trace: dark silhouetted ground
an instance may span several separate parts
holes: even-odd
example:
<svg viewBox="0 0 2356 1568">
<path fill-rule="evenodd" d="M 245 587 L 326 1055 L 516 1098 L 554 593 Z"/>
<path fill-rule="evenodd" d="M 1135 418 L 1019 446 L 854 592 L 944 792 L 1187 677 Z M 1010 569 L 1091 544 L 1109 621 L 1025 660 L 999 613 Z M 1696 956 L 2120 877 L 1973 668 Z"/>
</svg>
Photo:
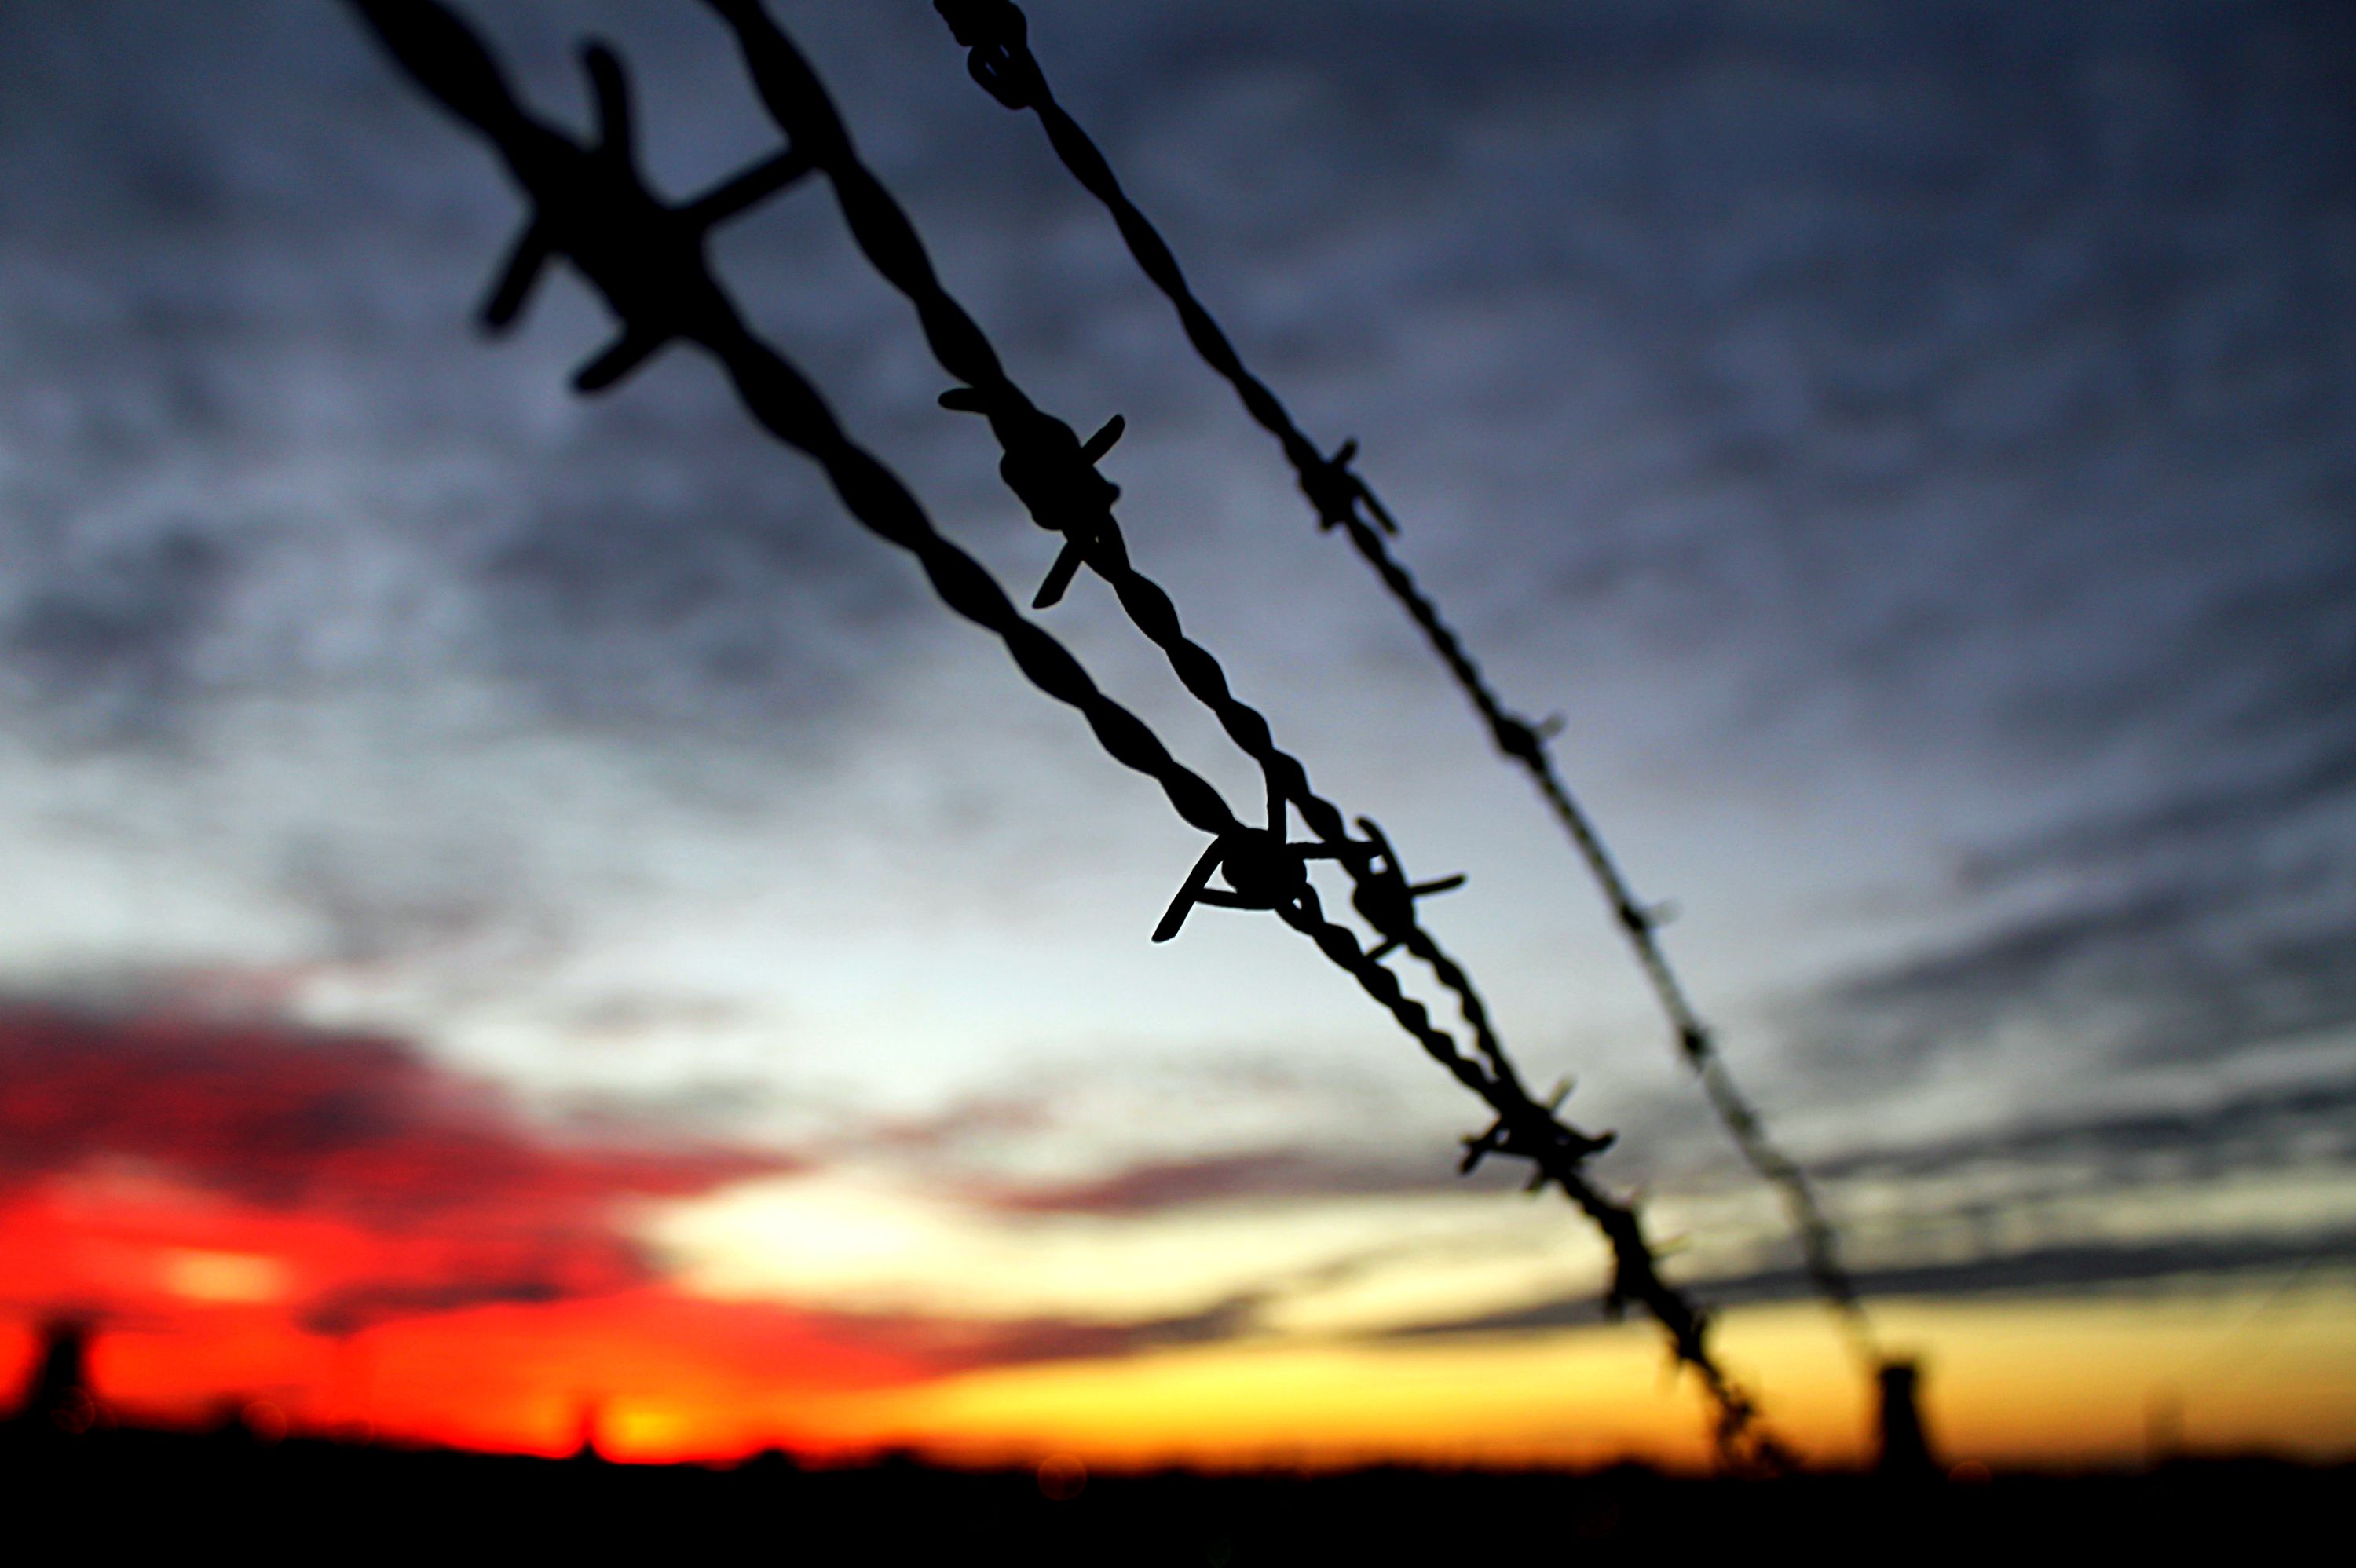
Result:
<svg viewBox="0 0 2356 1568">
<path fill-rule="evenodd" d="M 1563 1563 L 1650 1555 L 1947 1562 L 1961 1554 L 2116 1562 L 2126 1552 L 2179 1561 L 2205 1543 L 2231 1541 L 2230 1559 L 2339 1542 L 2352 1472 L 2254 1460 L 2183 1462 L 2137 1476 L 2015 1476 L 1900 1484 L 1841 1475 L 1765 1481 L 1685 1479 L 1627 1467 L 1581 1475 L 1376 1469 L 1324 1476 L 1078 1476 L 1068 1467 L 986 1472 L 934 1468 L 903 1459 L 851 1469 L 804 1469 L 776 1454 L 731 1468 L 566 1461 L 341 1445 L 230 1426 L 215 1435 L 95 1429 L 77 1436 L 20 1422 L 0 1435 L 11 1558 L 17 1561 L 111 1560 L 132 1551 L 225 1547 L 253 1558 L 514 1553 L 841 1563 Z M 61 1543 L 33 1557 L 19 1553 L 33 1542 Z"/>
</svg>

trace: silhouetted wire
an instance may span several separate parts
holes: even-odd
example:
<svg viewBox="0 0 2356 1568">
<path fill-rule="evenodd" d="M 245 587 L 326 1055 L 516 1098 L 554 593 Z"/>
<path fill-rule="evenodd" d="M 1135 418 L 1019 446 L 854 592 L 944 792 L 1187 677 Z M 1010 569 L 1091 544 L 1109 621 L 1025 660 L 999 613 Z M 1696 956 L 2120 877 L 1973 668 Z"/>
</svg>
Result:
<svg viewBox="0 0 2356 1568">
<path fill-rule="evenodd" d="M 1570 838 L 1607 901 L 1673 1030 L 1676 1046 L 1745 1159 L 1778 1193 L 1799 1239 L 1809 1277 L 1869 1364 L 1880 1359 L 1858 1293 L 1839 1256 L 1837 1238 L 1804 1171 L 1775 1144 L 1739 1086 L 1658 939 L 1663 912 L 1640 901 L 1590 816 L 1566 784 L 1547 747 L 1552 724 L 1535 724 L 1507 710 L 1455 632 L 1385 541 L 1399 530 L 1391 513 L 1351 466 L 1358 443 L 1347 440 L 1328 458 L 1301 429 L 1275 393 L 1248 369 L 1225 333 L 1190 287 L 1167 243 L 1124 191 L 1099 150 L 1055 100 L 1027 43 L 1027 20 L 1012 0 L 934 0 L 958 44 L 968 49 L 969 73 L 1004 107 L 1034 112 L 1064 165 L 1109 212 L 1137 263 L 1172 304 L 1199 357 L 1229 383 L 1254 421 L 1278 441 L 1323 528 L 1340 528 L 1421 631 L 1483 720 L 1498 750 L 1526 771 Z"/>
<path fill-rule="evenodd" d="M 1109 756 L 1156 781 L 1180 817 L 1221 843 L 1243 848 L 1283 828 L 1247 829 L 1211 784 L 1176 761 L 1141 720 L 1102 693 L 1063 644 L 1019 613 L 989 571 L 941 535 L 911 493 L 884 465 L 846 436 L 818 391 L 782 354 L 753 335 L 708 267 L 702 241 L 710 229 L 818 166 L 828 169 L 847 208 L 865 178 L 864 243 L 898 248 L 930 273 L 912 230 L 851 157 L 838 121 L 816 127 L 815 145 L 798 145 L 691 201 L 672 205 L 653 195 L 636 165 L 627 87 L 618 58 L 594 43 L 583 54 L 598 110 L 599 140 L 587 147 L 524 111 L 487 48 L 440 0 L 350 0 L 397 60 L 432 96 L 488 140 L 532 206 L 483 315 L 494 327 L 514 320 L 549 261 L 568 259 L 621 322 L 620 336 L 575 373 L 582 391 L 607 389 L 674 341 L 696 344 L 720 362 L 752 417 L 775 437 L 816 460 L 855 521 L 915 557 L 948 606 L 997 635 L 1025 677 L 1045 694 L 1080 711 Z M 1509 1071 L 1493 1071 L 1468 1056 L 1347 929 L 1326 919 L 1304 877 L 1297 896 L 1274 905 L 1280 917 L 1312 941 L 1496 1115 L 1491 1128 L 1466 1142 L 1465 1170 L 1493 1153 L 1532 1160 L 1532 1189 L 1556 1184 L 1602 1230 L 1614 1255 L 1608 1306 L 1640 1303 L 1665 1326 L 1677 1358 L 1694 1368 L 1718 1408 L 1720 1443 L 1774 1465 L 1789 1456 L 1758 1424 L 1756 1405 L 1717 1363 L 1706 1345 L 1707 1317 L 1663 1278 L 1633 1211 L 1604 1195 L 1586 1176 L 1584 1162 L 1612 1141 L 1578 1131 L 1530 1098 Z M 991 351 L 970 321 L 946 304 L 936 285 L 924 322 L 928 335 L 976 368 Z M 989 413 L 1018 421 L 1002 372 Z M 718 0 L 723 15 L 739 23 L 748 7 Z"/>
<path fill-rule="evenodd" d="M 1134 565 L 1111 507 L 1119 492 L 1093 467 L 1121 427 L 1117 418 L 1085 443 L 1067 423 L 1039 410 L 1008 375 L 984 333 L 942 284 L 904 211 L 860 158 L 821 83 L 801 53 L 756 5 L 741 0 L 706 0 L 735 31 L 756 90 L 798 155 L 807 155 L 830 182 L 854 240 L 880 273 L 913 303 L 942 368 L 969 385 L 944 396 L 946 405 L 985 414 L 1003 453 L 1001 474 L 1036 523 L 1068 541 L 1042 599 L 1060 598 L 1059 573 L 1084 562 L 1110 584 L 1128 616 L 1164 654 L 1183 686 L 1215 716 L 1227 734 L 1260 768 L 1274 799 L 1265 832 L 1275 832 L 1282 802 L 1297 806 L 1309 828 L 1359 885 L 1358 905 L 1386 939 L 1423 961 L 1451 994 L 1492 1072 L 1511 1081 L 1515 1071 L 1495 1037 L 1485 1005 L 1470 977 L 1413 919 L 1412 899 L 1396 896 L 1403 879 L 1394 858 L 1349 838 L 1344 812 L 1315 791 L 1302 761 L 1277 745 L 1266 715 L 1236 696 L 1216 656 L 1189 637 L 1167 592 Z"/>
<path fill-rule="evenodd" d="M 1293 803 L 1322 844 L 1338 848 L 1347 844 L 1343 811 L 1313 791 L 1302 763 L 1276 745 L 1264 715 L 1234 696 L 1216 657 L 1186 636 L 1168 594 L 1132 565 L 1111 508 L 1119 491 L 1094 470 L 1094 463 L 1110 444 L 1103 433 L 1084 443 L 1069 425 L 1039 410 L 1011 379 L 981 329 L 945 290 L 904 212 L 861 160 L 815 72 L 755 0 L 705 0 L 735 32 L 756 90 L 797 154 L 805 154 L 830 181 L 854 240 L 876 269 L 911 301 L 942 368 L 969 385 L 943 398 L 946 404 L 985 414 L 1001 447 L 1003 476 L 1038 524 L 1066 538 L 1066 561 L 1084 561 L 1107 580 L 1135 623 L 1165 654 L 1183 684 L 1217 716 L 1228 734 L 1261 766 L 1271 791 L 1269 833 L 1282 840 L 1276 820 L 1283 801 Z M 1471 979 L 1412 918 L 1412 897 L 1365 898 L 1369 882 L 1387 891 L 1405 880 L 1385 844 L 1387 868 L 1376 873 L 1372 856 L 1337 855 L 1360 885 L 1359 905 L 1387 939 L 1416 955 L 1454 995 L 1498 1085 L 1518 1100 L 1528 1099 Z M 1315 919 L 1314 897 L 1301 884 L 1277 912 L 1289 916 L 1304 906 Z M 1589 1187 L 1573 1197 L 1602 1223 L 1608 1205 Z M 1063 583 L 1053 574 L 1041 600 L 1059 598 Z M 1355 953 L 1335 959 L 1353 969 L 1368 956 Z"/>
</svg>

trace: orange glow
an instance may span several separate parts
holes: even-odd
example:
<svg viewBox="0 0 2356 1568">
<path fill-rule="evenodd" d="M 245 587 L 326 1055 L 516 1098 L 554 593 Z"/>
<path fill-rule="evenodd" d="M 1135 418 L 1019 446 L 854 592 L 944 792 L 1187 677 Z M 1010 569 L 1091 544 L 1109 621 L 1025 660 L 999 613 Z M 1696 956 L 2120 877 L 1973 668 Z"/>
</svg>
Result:
<svg viewBox="0 0 2356 1568">
<path fill-rule="evenodd" d="M 601 1450 L 616 1458 L 655 1459 L 736 1456 L 773 1445 L 824 1445 L 805 1428 L 804 1405 L 841 1392 L 930 1375 L 925 1364 L 842 1339 L 785 1311 L 709 1303 L 655 1289 L 544 1305 L 487 1307 L 379 1326 L 337 1340 L 308 1333 L 273 1315 L 252 1314 L 102 1336 L 93 1356 L 92 1376 L 102 1396 L 151 1419 L 190 1421 L 208 1416 L 231 1390 L 267 1396 L 302 1430 L 548 1455 L 571 1452 L 590 1423 Z"/>
<path fill-rule="evenodd" d="M 486 1087 L 444 1073 L 397 1044 L 145 1021 L 118 1024 L 40 1014 L 0 1021 L 0 1351 L 13 1383 L 30 1368 L 36 1321 L 71 1316 L 97 1327 L 90 1371 L 98 1393 L 131 1419 L 189 1424 L 242 1410 L 248 1425 L 548 1453 L 573 1449 L 591 1412 L 600 1447 L 620 1458 L 735 1454 L 781 1441 L 810 1443 L 802 1412 L 809 1400 L 936 1375 L 938 1360 L 877 1342 L 879 1333 L 771 1303 L 727 1304 L 685 1295 L 661 1278 L 622 1224 L 634 1204 L 698 1192 L 747 1173 L 790 1169 L 788 1160 L 710 1152 L 619 1151 L 559 1145 L 519 1122 Z"/>
<path fill-rule="evenodd" d="M 796 1413 L 808 1397 L 933 1375 L 935 1367 L 916 1358 L 873 1346 L 778 1306 L 712 1302 L 581 1269 L 581 1295 L 417 1312 L 333 1334 L 304 1320 L 303 1305 L 327 1299 L 355 1280 L 412 1282 L 427 1296 L 470 1260 L 425 1238 L 384 1237 L 349 1224 L 257 1213 L 238 1205 L 171 1195 L 37 1194 L 0 1211 L 0 1294 L 22 1306 L 94 1312 L 102 1326 L 91 1361 L 98 1392 L 133 1415 L 176 1424 L 209 1420 L 224 1403 L 263 1397 L 305 1431 L 362 1431 L 418 1441 L 545 1453 L 567 1452 L 578 1442 L 584 1408 L 599 1407 L 599 1445 L 616 1456 L 655 1458 L 744 1452 L 783 1440 L 809 1441 Z M 9 1324 L 0 1352 L 15 1381 L 32 1355 L 29 1318 Z M 245 1286 L 264 1279 L 287 1281 L 286 1299 L 257 1299 Z M 203 1271 L 208 1289 L 187 1290 L 192 1258 Z"/>
<path fill-rule="evenodd" d="M 944 1455 L 992 1462 L 1071 1452 L 1102 1466 L 1338 1466 L 1399 1458 L 1440 1464 L 1601 1464 L 1632 1456 L 1676 1468 L 1708 1465 L 1705 1407 L 1688 1383 L 1668 1377 L 1657 1333 L 1633 1325 L 1527 1337 L 1341 1344 L 1269 1343 L 1205 1347 L 1108 1362 L 1069 1362 L 983 1371 L 874 1396 L 862 1412 L 884 1429 L 922 1434 Z M 2210 1453 L 2259 1450 L 2323 1461 L 2356 1453 L 2356 1325 L 2348 1310 L 2348 1281 L 2325 1279 L 2282 1311 L 2262 1341 L 2227 1363 L 2213 1355 L 2222 1335 L 2247 1319 L 2265 1291 L 2207 1296 L 1879 1306 L 1893 1341 L 1924 1359 L 1931 1436 L 1950 1463 L 2059 1467 L 2137 1465 L 2147 1460 L 2146 1414 L 2156 1389 L 2181 1399 L 2187 1447 Z M 1723 1354 L 1764 1396 L 1778 1431 L 1818 1464 L 1865 1463 L 1873 1413 L 1864 1382 L 1816 1307 L 1795 1305 L 1732 1314 L 1721 1322 Z"/>
<path fill-rule="evenodd" d="M 1328 1466 L 1387 1458 L 1459 1463 L 1707 1463 L 1701 1402 L 1667 1374 L 1659 1337 L 1644 1326 L 1486 1339 L 1263 1337 L 1106 1356 L 1124 1340 L 1083 1323 L 1013 1323 L 958 1304 L 895 1314 L 701 1295 L 635 1239 L 646 1205 L 719 1193 L 748 1175 L 796 1176 L 791 1160 L 556 1146 L 483 1090 L 388 1043 L 92 1025 L 45 1018 L 0 1025 L 0 1389 L 27 1375 L 42 1319 L 89 1318 L 94 1390 L 124 1420 L 195 1424 L 236 1416 L 257 1436 L 312 1433 L 560 1455 L 591 1435 L 608 1456 L 641 1460 L 737 1456 L 776 1444 L 825 1455 L 910 1445 L 948 1457 L 1053 1466 L 1059 1488 L 1094 1470 L 1159 1464 Z M 2294 1291 L 1938 1305 L 1882 1302 L 1876 1315 L 1890 1342 L 1923 1358 L 1932 1437 L 1950 1467 L 2136 1462 L 2146 1457 L 2147 1412 L 2164 1407 L 2187 1448 L 2343 1456 L 2356 1445 L 2356 1325 L 2345 1278 L 2318 1273 Z M 1821 1462 L 1861 1461 L 1870 1417 L 1863 1381 L 1820 1312 L 1793 1306 L 1731 1313 L 1721 1324 L 1724 1360 L 1762 1395 L 1782 1434 Z"/>
</svg>

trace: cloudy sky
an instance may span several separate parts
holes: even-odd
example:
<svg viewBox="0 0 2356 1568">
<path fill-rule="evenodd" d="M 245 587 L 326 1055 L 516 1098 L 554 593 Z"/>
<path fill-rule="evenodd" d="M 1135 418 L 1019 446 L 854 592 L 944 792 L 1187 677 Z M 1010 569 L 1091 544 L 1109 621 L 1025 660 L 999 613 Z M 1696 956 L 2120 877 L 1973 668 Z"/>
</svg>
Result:
<svg viewBox="0 0 2356 1568">
<path fill-rule="evenodd" d="M 554 276 L 509 338 L 472 325 L 521 207 L 483 147 L 414 91 L 339 6 L 12 0 L 0 26 L 0 1307 L 14 1359 L 45 1314 L 97 1312 L 102 1386 L 155 1411 L 267 1396 L 305 1418 L 507 1445 L 564 1446 L 594 1403 L 612 1444 L 649 1453 L 901 1439 L 1129 1453 L 1694 1453 L 1701 1415 L 1644 1328 L 1596 1326 L 1603 1255 L 1570 1211 L 1452 1172 L 1480 1111 L 1301 941 L 1266 917 L 1205 909 L 1166 947 L 1145 939 L 1203 843 L 740 413 L 712 365 L 680 350 L 594 402 L 566 386 L 610 328 L 576 278 Z M 2195 1442 L 2356 1445 L 2356 26 L 2329 6 L 2204 4 L 1139 4 L 1028 5 L 1038 56 L 1252 362 L 1325 443 L 1355 435 L 1419 572 L 1515 707 L 1565 717 L 1558 755 L 1646 896 L 1675 901 L 1668 940 L 1741 1076 L 1823 1182 L 1890 1340 L 1928 1357 L 1934 1424 L 1986 1454 L 2137 1453 L 2147 1403 L 2175 1402 Z M 1023 388 L 1077 428 L 1129 421 L 1107 464 L 1133 551 L 1331 798 L 1380 819 L 1417 875 L 1469 874 L 1427 917 L 1481 980 L 1530 1080 L 1575 1079 L 1570 1113 L 1623 1136 L 1598 1172 L 1646 1206 L 1772 1413 L 1819 1453 L 1855 1449 L 1863 1399 L 1762 1196 L 1711 1126 L 1590 885 L 1395 606 L 1331 536 L 1038 134 L 977 89 L 928 5 L 778 3 L 862 144 Z M 1000 484 L 986 428 L 934 404 L 949 381 L 809 187 L 731 226 L 714 250 L 731 291 L 950 533 L 1025 595 L 1055 552 Z M 610 37 L 633 68 L 655 182 L 692 194 L 777 144 L 717 21 L 686 0 L 467 5 L 546 115 L 586 125 L 579 38 Z M 1091 581 L 1046 622 L 1247 815 L 1257 778 Z"/>
</svg>

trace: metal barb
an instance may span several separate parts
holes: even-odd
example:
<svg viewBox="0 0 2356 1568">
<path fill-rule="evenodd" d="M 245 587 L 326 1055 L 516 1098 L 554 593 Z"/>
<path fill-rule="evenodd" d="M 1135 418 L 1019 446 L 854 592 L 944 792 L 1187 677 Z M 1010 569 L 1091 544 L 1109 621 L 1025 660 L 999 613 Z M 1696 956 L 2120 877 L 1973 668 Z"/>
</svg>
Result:
<svg viewBox="0 0 2356 1568">
<path fill-rule="evenodd" d="M 1367 955 L 1376 959 L 1414 941 L 1418 933 L 1414 905 L 1418 899 L 1452 891 L 1466 882 L 1462 873 L 1419 883 L 1408 883 L 1398 855 L 1376 823 L 1365 816 L 1356 821 L 1374 854 L 1356 878 L 1352 899 L 1353 906 L 1383 940 Z"/>
<path fill-rule="evenodd" d="M 1176 936 L 1191 909 L 1198 904 L 1281 912 L 1306 909 L 1312 893 L 1308 874 L 1309 862 L 1321 859 L 1364 863 L 1381 852 L 1373 842 L 1355 840 L 1291 842 L 1287 838 L 1283 799 L 1271 789 L 1266 827 L 1241 827 L 1215 838 L 1196 863 L 1151 935 L 1156 944 Z M 1211 887 L 1208 880 L 1215 870 L 1227 882 L 1225 889 Z"/>
</svg>

